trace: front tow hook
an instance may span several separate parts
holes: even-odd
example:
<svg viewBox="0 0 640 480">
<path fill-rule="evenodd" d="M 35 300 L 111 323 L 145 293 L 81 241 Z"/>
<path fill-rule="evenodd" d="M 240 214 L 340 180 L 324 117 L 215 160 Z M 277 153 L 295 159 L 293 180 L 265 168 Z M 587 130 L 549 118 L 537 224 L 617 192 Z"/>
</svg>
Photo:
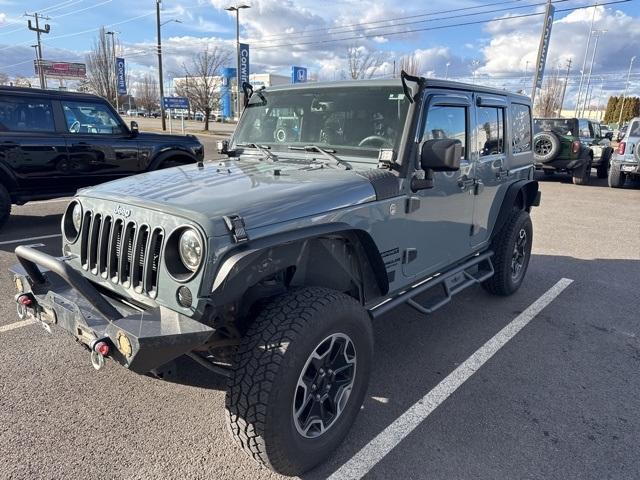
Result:
<svg viewBox="0 0 640 480">
<path fill-rule="evenodd" d="M 109 356 L 110 348 L 107 338 L 101 338 L 93 341 L 90 346 L 91 352 L 90 359 L 91 357 L 91 363 L 95 370 L 99 370 L 103 368 L 105 364 L 105 357 Z"/>
</svg>

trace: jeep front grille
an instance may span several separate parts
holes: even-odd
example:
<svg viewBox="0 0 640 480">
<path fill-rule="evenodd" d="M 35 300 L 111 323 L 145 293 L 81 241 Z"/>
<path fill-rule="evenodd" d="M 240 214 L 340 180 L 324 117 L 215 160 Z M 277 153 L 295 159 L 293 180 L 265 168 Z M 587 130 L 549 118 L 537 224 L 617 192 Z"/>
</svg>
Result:
<svg viewBox="0 0 640 480">
<path fill-rule="evenodd" d="M 138 293 L 142 293 L 154 298 L 157 293 L 158 272 L 160 265 L 160 257 L 163 240 L 163 232 L 161 228 L 152 228 L 147 225 L 138 225 L 134 222 L 109 215 L 88 211 L 84 215 L 82 224 L 80 252 L 81 263 L 84 270 L 127 288 L 132 288 Z"/>
</svg>

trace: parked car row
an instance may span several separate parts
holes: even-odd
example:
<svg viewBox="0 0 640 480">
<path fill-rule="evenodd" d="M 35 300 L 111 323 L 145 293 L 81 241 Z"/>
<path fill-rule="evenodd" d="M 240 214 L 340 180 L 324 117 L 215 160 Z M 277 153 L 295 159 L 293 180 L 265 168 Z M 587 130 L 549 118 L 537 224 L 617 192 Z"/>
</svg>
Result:
<svg viewBox="0 0 640 480">
<path fill-rule="evenodd" d="M 0 217 L 0 227 L 9 217 L 12 205 L 74 194 L 78 189 L 143 172 L 202 161 L 205 149 L 195 136 L 187 136 L 139 133 L 136 121 L 127 125 L 108 102 L 101 97 L 83 93 L 2 86 L 0 90 Z"/>
</svg>

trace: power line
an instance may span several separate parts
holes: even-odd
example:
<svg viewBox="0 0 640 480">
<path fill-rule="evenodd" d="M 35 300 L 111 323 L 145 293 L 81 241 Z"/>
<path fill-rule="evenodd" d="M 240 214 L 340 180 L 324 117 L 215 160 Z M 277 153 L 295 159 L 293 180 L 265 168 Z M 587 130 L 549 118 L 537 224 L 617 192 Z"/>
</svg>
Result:
<svg viewBox="0 0 640 480">
<path fill-rule="evenodd" d="M 112 2 L 114 0 L 105 0 L 103 2 L 86 7 L 79 10 L 75 10 L 70 12 L 68 12 L 52 17 L 55 19 L 57 19 L 65 17 L 69 15 L 74 15 L 78 13 L 86 11 Z"/>
<path fill-rule="evenodd" d="M 498 22 L 530 17 L 543 15 L 544 11 L 531 13 L 493 19 L 480 20 L 439 26 L 411 29 L 397 32 L 390 32 L 383 34 L 386 36 L 405 35 L 404 34 L 466 26 Z M 368 38 L 380 36 L 380 34 L 364 34 L 344 38 L 323 40 L 310 42 L 301 42 L 280 44 L 257 47 L 253 47 L 253 50 L 259 50 L 283 47 L 305 46 L 314 45 L 323 45 L 357 39 Z M 615 0 L 608 2 L 591 5 L 561 9 L 556 10 L 557 13 L 573 11 L 598 6 L 604 6 L 616 4 L 627 3 L 633 0 Z"/>
</svg>

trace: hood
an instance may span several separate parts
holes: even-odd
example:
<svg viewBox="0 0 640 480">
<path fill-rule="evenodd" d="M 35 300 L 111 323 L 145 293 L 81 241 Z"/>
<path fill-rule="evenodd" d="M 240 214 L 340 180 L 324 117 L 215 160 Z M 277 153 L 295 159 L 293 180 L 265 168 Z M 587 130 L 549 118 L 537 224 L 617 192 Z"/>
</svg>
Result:
<svg viewBox="0 0 640 480">
<path fill-rule="evenodd" d="M 142 141 L 151 141 L 157 143 L 183 143 L 186 141 L 190 141 L 194 143 L 200 143 L 196 136 L 188 134 L 186 135 L 166 134 L 158 133 L 143 132 L 139 132 L 135 139 Z"/>
<path fill-rule="evenodd" d="M 307 164 L 259 161 L 230 161 L 206 162 L 200 167 L 196 164 L 145 173 L 82 190 L 79 196 L 100 198 L 134 206 L 154 209 L 170 214 L 175 214 L 201 222 L 219 220 L 222 216 L 236 214 L 243 217 L 247 230 L 277 223 L 320 214 L 342 208 L 375 200 L 375 192 L 370 182 L 355 171 L 316 167 L 310 168 Z"/>
</svg>

